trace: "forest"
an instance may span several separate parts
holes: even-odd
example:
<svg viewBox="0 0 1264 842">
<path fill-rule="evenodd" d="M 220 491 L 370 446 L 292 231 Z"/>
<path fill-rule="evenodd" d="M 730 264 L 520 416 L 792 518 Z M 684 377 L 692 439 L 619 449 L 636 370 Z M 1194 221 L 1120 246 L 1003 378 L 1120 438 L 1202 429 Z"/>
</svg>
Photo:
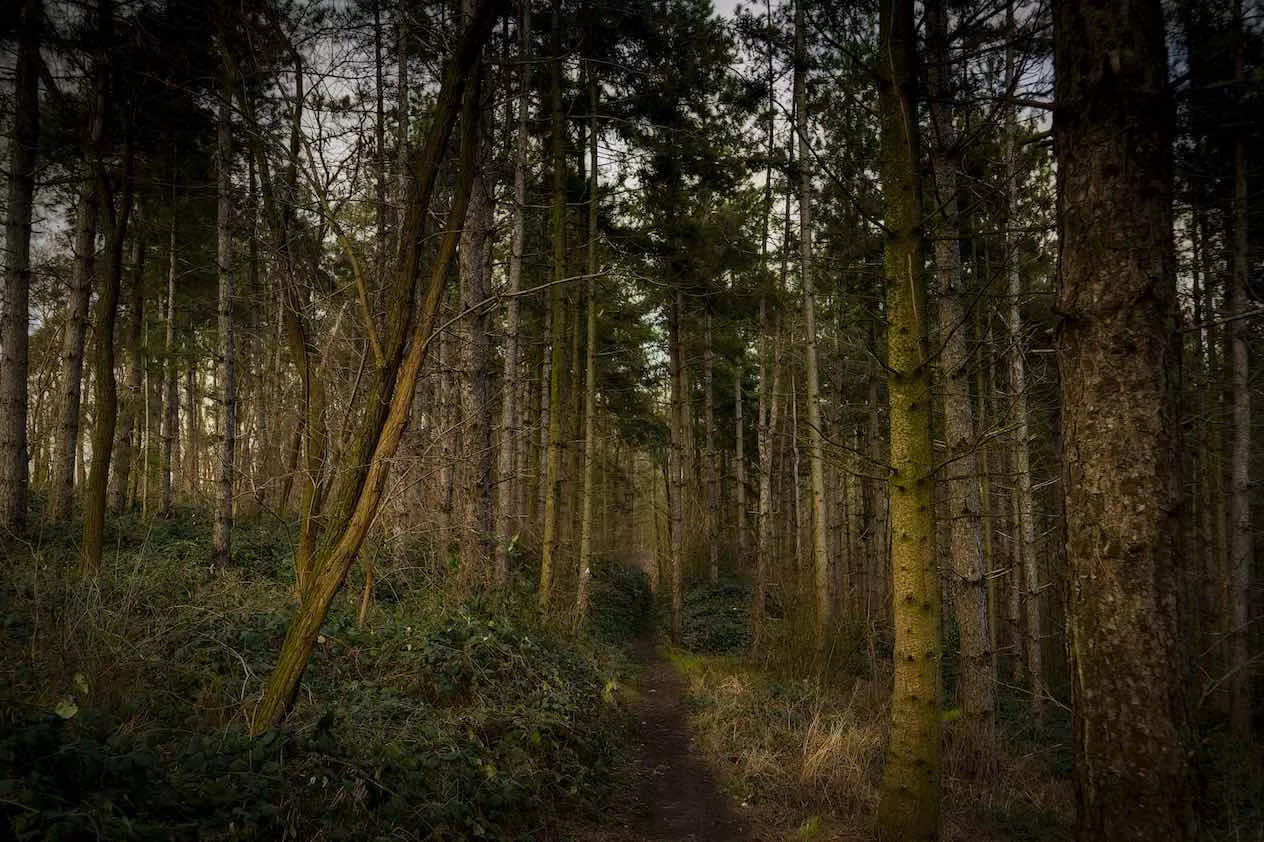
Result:
<svg viewBox="0 0 1264 842">
<path fill-rule="evenodd" d="M 1264 582 L 1256 564 L 1264 427 L 1252 414 L 1264 334 L 1264 7 L 1255 0 L 431 0 L 11 0 L 0 13 L 0 179 L 5 183 L 0 348 L 0 840 L 755 840 L 1264 842 Z"/>
</svg>

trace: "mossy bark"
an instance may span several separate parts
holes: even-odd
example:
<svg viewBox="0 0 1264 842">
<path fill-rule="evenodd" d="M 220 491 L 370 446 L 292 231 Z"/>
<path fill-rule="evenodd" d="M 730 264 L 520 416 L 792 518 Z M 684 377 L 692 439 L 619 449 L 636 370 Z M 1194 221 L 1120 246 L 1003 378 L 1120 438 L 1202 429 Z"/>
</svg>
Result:
<svg viewBox="0 0 1264 842">
<path fill-rule="evenodd" d="M 921 197 L 915 93 L 915 41 L 913 0 L 894 0 L 882 4 L 879 39 L 882 176 L 887 233 L 884 254 L 888 325 L 887 331 L 890 438 L 888 485 L 893 609 L 895 637 L 891 730 L 878 805 L 878 836 L 885 842 L 918 842 L 938 839 L 940 780 L 940 587 L 934 552 L 931 407 L 925 335 L 926 293 L 920 245 Z"/>
<path fill-rule="evenodd" d="M 457 191 L 446 222 L 444 236 L 422 289 L 420 303 L 412 307 L 402 304 L 413 300 L 413 291 L 421 274 L 424 245 L 421 235 L 436 183 L 442 153 L 456 123 L 466 85 L 477 86 L 481 81 L 471 72 L 500 11 L 502 0 L 483 0 L 475 10 L 453 58 L 448 63 L 425 142 L 416 155 L 407 186 L 395 272 L 390 281 L 387 300 L 401 304 L 391 307 L 383 347 L 383 362 L 372 378 L 356 434 L 345 450 L 344 469 L 331 493 L 327 534 L 312 559 L 311 574 L 274 669 L 252 721 L 252 730 L 259 734 L 279 722 L 291 705 L 320 627 L 377 514 L 392 459 L 410 415 L 417 378 L 430 344 L 470 193 L 475 123 L 468 99 L 462 118 L 462 138 Z"/>
</svg>

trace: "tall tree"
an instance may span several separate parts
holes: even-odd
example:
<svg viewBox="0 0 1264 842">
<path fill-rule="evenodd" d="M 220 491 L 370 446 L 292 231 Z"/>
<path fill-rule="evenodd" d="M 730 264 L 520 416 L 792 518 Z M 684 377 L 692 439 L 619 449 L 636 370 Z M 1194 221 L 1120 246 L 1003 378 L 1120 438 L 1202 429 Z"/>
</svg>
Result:
<svg viewBox="0 0 1264 842">
<path fill-rule="evenodd" d="M 1009 366 L 1013 416 L 1012 459 L 1015 482 L 1017 539 L 1014 544 L 1015 555 L 1022 561 L 1011 570 L 1013 592 L 1022 609 L 1022 650 L 1028 672 L 1031 710 L 1036 717 L 1042 716 L 1045 695 L 1041 634 L 1043 626 L 1036 546 L 1035 511 L 1030 455 L 1030 436 L 1025 363 L 1025 341 L 1021 309 L 1022 283 L 1014 230 L 1018 207 L 1017 128 L 1016 108 L 1008 108 L 1006 122 L 1006 189 L 1008 226 L 1005 268 L 1007 278 Z M 1014 46 L 1014 12 L 1012 3 L 1007 3 L 1007 20 L 1010 37 L 1007 52 L 1007 84 L 1016 88 L 1018 69 Z"/>
<path fill-rule="evenodd" d="M 492 532 L 492 475 L 493 467 L 492 422 L 490 415 L 489 318 L 486 301 L 490 287 L 494 184 L 492 179 L 491 118 L 494 111 L 489 100 L 472 103 L 480 123 L 475 152 L 476 166 L 468 216 L 463 230 L 459 256 L 461 307 L 461 381 L 460 396 L 464 452 L 460 467 L 461 482 L 462 526 L 459 542 L 462 573 L 466 576 L 486 576 L 488 539 Z M 473 12 L 473 0 L 465 0 L 466 17 Z M 466 96 L 474 96 L 476 91 L 467 88 Z"/>
<path fill-rule="evenodd" d="M 231 112 L 233 81 L 227 57 L 222 75 L 217 121 L 216 172 L 217 176 L 216 263 L 218 282 L 217 326 L 218 332 L 217 365 L 219 425 L 220 433 L 217 488 L 212 548 L 215 563 L 224 567 L 231 561 L 231 537 L 233 517 L 237 427 L 236 348 L 235 334 L 236 270 L 234 263 L 232 178 L 233 154 Z M 226 42 L 222 48 L 227 52 L 229 48 Z"/>
<path fill-rule="evenodd" d="M 119 428 L 115 445 L 114 470 L 110 480 L 110 509 L 119 513 L 127 507 L 129 499 L 132 464 L 141 444 L 143 413 L 143 394 L 145 361 L 143 355 L 145 308 L 144 282 L 143 278 L 147 243 L 143 220 L 137 220 L 132 238 L 132 255 L 127 292 L 128 316 L 123 338 L 123 349 L 128 358 L 124 394 L 120 409 Z"/>
<path fill-rule="evenodd" d="M 596 438 L 597 320 L 596 279 L 598 264 L 598 133 L 597 109 L 599 85 L 593 63 L 590 59 L 586 64 L 589 81 L 589 201 L 587 258 L 585 290 L 587 299 L 586 320 L 583 467 L 583 478 L 578 580 L 576 603 L 576 627 L 582 629 L 587 614 L 593 540 L 593 506 L 596 495 Z"/>
<path fill-rule="evenodd" d="M 938 839 L 940 775 L 940 587 L 934 549 L 931 419 L 931 396 L 925 339 L 926 293 L 920 244 L 921 196 L 916 108 L 917 82 L 914 0 L 882 0 L 879 21 L 879 106 L 881 118 L 881 176 L 885 207 L 886 239 L 884 257 L 887 315 L 887 356 L 890 424 L 889 501 L 892 590 L 895 640 L 891 730 L 878 804 L 878 835 L 885 842 L 918 842 Z"/>
<path fill-rule="evenodd" d="M 92 279 L 95 269 L 98 201 L 94 174 L 89 170 L 84 177 L 75 214 L 75 260 L 67 306 L 67 320 L 63 336 L 61 373 L 62 381 L 62 398 L 57 436 L 54 445 L 53 488 L 50 514 L 55 521 L 70 517 L 73 501 L 76 456 L 78 449 L 82 396 L 84 351 L 87 331 Z M 93 137 L 98 131 L 89 125 L 88 136 Z M 94 114 L 91 120 L 102 119 Z"/>
<path fill-rule="evenodd" d="M 521 312 L 519 292 L 521 287 L 525 241 L 526 186 L 529 148 L 530 74 L 529 52 L 530 44 L 531 0 L 519 0 L 519 37 L 518 41 L 519 81 L 514 161 L 514 199 L 511 211 L 512 227 L 508 273 L 502 405 L 502 430 L 499 469 L 498 539 L 495 550 L 495 577 L 502 584 L 508 576 L 510 546 L 522 516 L 520 487 L 524 485 L 518 472 L 520 427 L 518 396 L 520 389 L 520 340 Z"/>
<path fill-rule="evenodd" d="M 812 556 L 815 579 L 815 649 L 818 659 L 823 658 L 832 621 L 831 572 L 828 551 L 824 472 L 823 435 L 821 427 L 818 363 L 817 357 L 815 292 L 813 288 L 811 207 L 812 203 L 812 168 L 807 165 L 809 158 L 807 76 L 808 52 L 803 0 L 795 0 L 795 17 L 794 97 L 799 166 L 799 214 L 800 278 L 806 336 L 804 343 L 811 511 Z"/>
<path fill-rule="evenodd" d="M 1179 567 L 1176 548 L 1180 502 L 1177 418 L 1178 324 L 1171 207 L 1173 119 L 1161 0 L 1064 0 L 1056 6 L 1054 29 L 1060 249 L 1057 300 L 1060 322 L 1057 335 L 1064 431 L 1062 452 L 1068 587 L 1067 622 L 1075 742 L 1079 840 L 1193 840 L 1193 790 L 1177 606 Z"/>
<path fill-rule="evenodd" d="M 1251 505 L 1251 404 L 1247 314 L 1251 307 L 1247 292 L 1250 271 L 1249 206 L 1249 178 L 1246 129 L 1242 121 L 1238 121 L 1232 132 L 1232 192 L 1230 222 L 1231 271 L 1226 304 L 1231 321 L 1226 325 L 1232 408 L 1228 507 L 1230 611 L 1231 724 L 1239 739 L 1248 740 L 1251 732 L 1253 667 L 1250 649 L 1250 612 L 1254 538 Z M 1246 29 L 1242 0 L 1235 0 L 1233 19 L 1233 76 L 1235 87 L 1240 90 L 1246 81 L 1244 56 Z"/>
<path fill-rule="evenodd" d="M 551 0 L 551 38 L 550 81 L 551 115 L 550 154 L 552 177 L 550 236 L 552 244 L 552 282 L 549 294 L 549 311 L 550 325 L 548 394 L 542 398 L 542 405 L 547 402 L 548 412 L 543 497 L 544 502 L 540 581 L 537 600 L 541 611 L 547 610 L 551 596 L 560 502 L 558 498 L 562 440 L 562 411 L 563 323 L 562 283 L 565 276 L 566 249 L 565 234 L 565 128 L 563 120 L 563 69 L 561 1 Z"/>
<path fill-rule="evenodd" d="M 483 0 L 475 9 L 451 59 L 447 63 L 424 142 L 411 157 L 398 237 L 398 251 L 386 298 L 390 315 L 382 344 L 383 360 L 366 394 L 354 436 L 345 450 L 345 467 L 334 490 L 329 529 L 312 559 L 311 572 L 300 606 L 290 624 L 278 660 L 253 718 L 252 729 L 259 733 L 278 723 L 288 710 L 334 596 L 339 592 L 376 516 L 384 491 L 390 465 L 411 412 L 418 377 L 429 347 L 469 198 L 473 161 L 475 118 L 464 95 L 465 86 L 482 84 L 473 71 L 500 11 L 501 0 Z M 457 190 L 444 225 L 444 233 L 426 277 L 422 280 L 423 226 L 427 218 L 445 148 L 460 111 L 462 134 Z M 413 289 L 421 283 L 421 303 L 414 303 Z"/>
<path fill-rule="evenodd" d="M 943 379 L 943 410 L 948 451 L 944 471 L 947 488 L 947 514 L 950 526 L 951 568 L 951 592 L 960 641 L 960 676 L 957 695 L 971 736 L 982 749 L 991 741 L 995 712 L 995 688 L 989 630 L 986 569 L 983 551 L 979 473 L 970 385 L 968 337 L 970 330 L 965 307 L 966 291 L 961 259 L 959 193 L 961 157 L 952 105 L 951 79 L 954 65 L 950 53 L 947 0 L 934 0 L 926 5 L 930 58 L 928 65 L 934 184 L 936 201 L 934 259 L 936 279 L 939 356 Z"/>
<path fill-rule="evenodd" d="M 112 173 L 108 163 L 109 152 L 104 130 L 93 138 L 91 161 L 101 201 L 101 219 L 104 236 L 104 273 L 94 321 L 97 345 L 94 361 L 95 404 L 91 457 L 85 490 L 83 534 L 81 545 L 81 570 L 86 576 L 99 573 L 102 563 L 108 480 L 112 458 L 118 409 L 115 363 L 115 333 L 128 227 L 133 206 L 135 181 L 135 151 L 131 134 L 131 115 L 128 108 L 118 108 L 124 134 L 120 165 Z M 96 53 L 94 58 L 93 107 L 108 116 L 114 107 L 111 100 L 112 80 L 111 54 L 115 36 L 113 3 L 109 0 L 99 0 Z"/>
<path fill-rule="evenodd" d="M 5 225 L 7 256 L 4 283 L 4 310 L 0 341 L 0 529 L 19 533 L 26 524 L 28 483 L 28 447 L 27 438 L 30 257 L 39 121 L 38 81 L 40 62 L 39 50 L 42 15 L 42 0 L 22 0 L 18 17 L 18 45 L 14 75 L 13 125 L 8 172 L 8 197 Z"/>
</svg>

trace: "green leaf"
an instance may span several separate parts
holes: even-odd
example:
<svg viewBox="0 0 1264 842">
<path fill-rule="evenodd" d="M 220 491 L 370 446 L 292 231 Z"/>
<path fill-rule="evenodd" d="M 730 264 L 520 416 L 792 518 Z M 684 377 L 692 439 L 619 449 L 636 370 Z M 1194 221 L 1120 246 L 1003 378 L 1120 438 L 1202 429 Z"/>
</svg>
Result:
<svg viewBox="0 0 1264 842">
<path fill-rule="evenodd" d="M 76 716 L 79 711 L 79 707 L 75 703 L 69 696 L 60 700 L 53 710 L 54 713 L 63 720 L 68 720 Z"/>
</svg>

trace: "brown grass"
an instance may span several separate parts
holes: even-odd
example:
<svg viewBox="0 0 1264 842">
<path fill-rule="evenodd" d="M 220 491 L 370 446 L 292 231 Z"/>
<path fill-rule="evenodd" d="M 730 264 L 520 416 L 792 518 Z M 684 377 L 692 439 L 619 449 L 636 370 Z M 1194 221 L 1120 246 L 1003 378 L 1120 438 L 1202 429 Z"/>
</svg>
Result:
<svg viewBox="0 0 1264 842">
<path fill-rule="evenodd" d="M 813 679 L 776 679 L 736 659 L 679 655 L 674 660 L 687 677 L 699 742 L 737 801 L 751 811 L 761 839 L 870 840 L 889 718 L 887 682 L 859 680 L 825 685 Z M 945 841 L 1069 840 L 1072 795 L 1069 780 L 1057 777 L 1049 754 L 1018 744 L 997 746 L 996 775 L 978 776 L 976 766 L 953 758 L 951 732 L 946 742 L 943 807 Z"/>
</svg>

